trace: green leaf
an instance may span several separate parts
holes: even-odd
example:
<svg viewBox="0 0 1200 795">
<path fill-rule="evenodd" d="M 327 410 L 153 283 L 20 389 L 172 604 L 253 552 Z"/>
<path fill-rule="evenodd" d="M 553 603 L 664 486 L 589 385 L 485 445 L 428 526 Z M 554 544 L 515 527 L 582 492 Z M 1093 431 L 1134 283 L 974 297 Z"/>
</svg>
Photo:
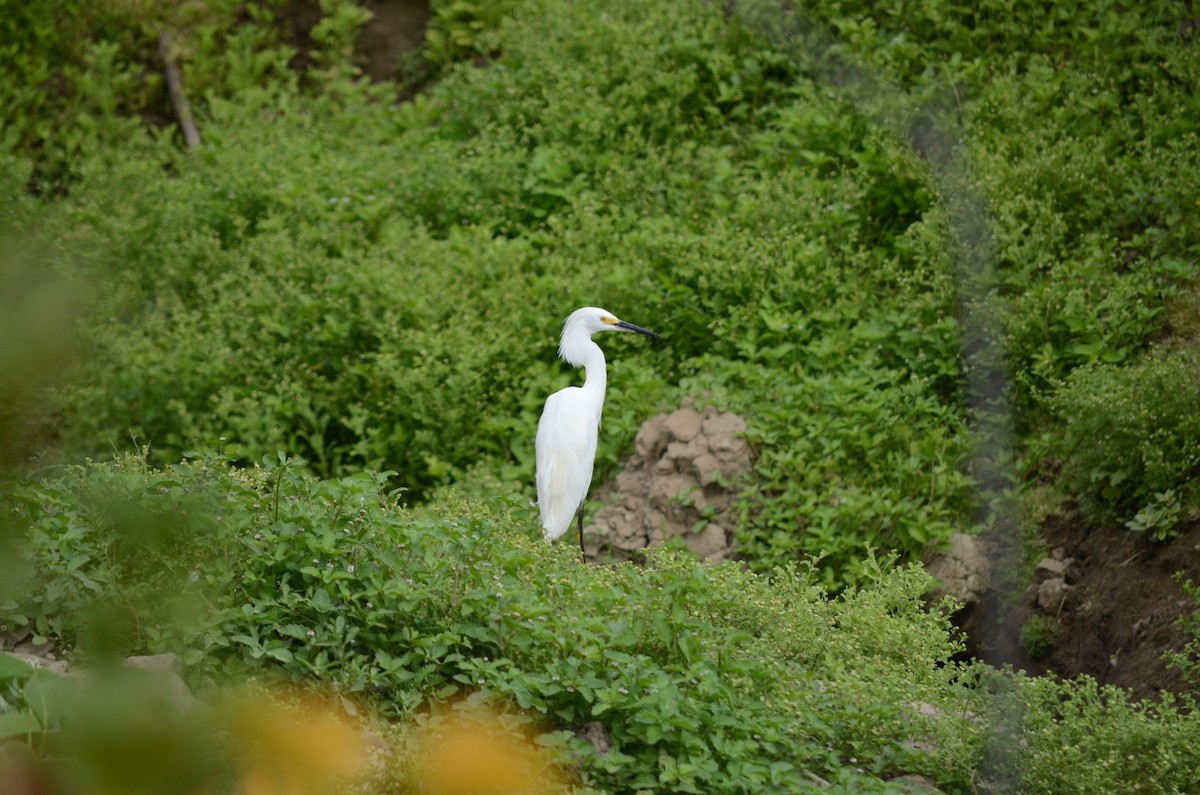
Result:
<svg viewBox="0 0 1200 795">
<path fill-rule="evenodd" d="M 33 669 L 31 665 L 20 659 L 9 654 L 0 653 L 0 680 L 15 679 L 23 679 L 28 676 Z"/>
<path fill-rule="evenodd" d="M 293 654 L 289 649 L 281 647 L 271 648 L 265 649 L 265 653 L 269 656 L 282 662 L 288 663 L 294 660 Z"/>
<path fill-rule="evenodd" d="M 5 739 L 41 733 L 42 727 L 37 718 L 29 712 L 11 712 L 0 714 L 0 739 Z"/>
<path fill-rule="evenodd" d="M 54 728 L 69 709 L 79 691 L 79 685 L 76 680 L 58 675 L 43 669 L 33 671 L 25 685 L 23 695 L 30 711 L 40 722 L 42 726 L 48 729 Z"/>
</svg>

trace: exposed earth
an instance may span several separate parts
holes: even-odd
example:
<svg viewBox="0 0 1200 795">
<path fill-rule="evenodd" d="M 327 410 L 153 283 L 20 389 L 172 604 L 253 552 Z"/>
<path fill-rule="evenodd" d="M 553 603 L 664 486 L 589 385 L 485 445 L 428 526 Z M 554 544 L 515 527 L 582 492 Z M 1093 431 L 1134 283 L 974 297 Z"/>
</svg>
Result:
<svg viewBox="0 0 1200 795">
<path fill-rule="evenodd" d="M 1180 571 L 1194 580 L 1200 580 L 1200 522 L 1186 526 L 1179 536 L 1167 542 L 1156 542 L 1150 535 L 1121 529 L 1090 529 L 1075 509 L 1051 517 L 1042 525 L 1043 540 L 1056 554 L 1050 558 L 1065 564 L 1060 572 L 1042 569 L 1003 623 L 1003 629 L 1015 638 L 1026 620 L 1039 615 L 1053 620 L 1057 627 L 1051 652 L 1039 659 L 1017 661 L 993 660 L 985 650 L 979 656 L 992 663 L 1021 662 L 1030 673 L 1069 676 L 1084 673 L 1102 683 L 1126 687 L 1137 697 L 1154 697 L 1161 691 L 1183 692 L 1189 688 L 1180 673 L 1162 662 L 1164 650 L 1182 650 L 1188 639 L 1176 622 L 1179 617 L 1198 609 L 1174 577 Z"/>
<path fill-rule="evenodd" d="M 743 437 L 747 425 L 740 417 L 710 407 L 698 410 L 689 404 L 669 414 L 661 414 L 643 423 L 634 443 L 637 450 L 614 480 L 598 489 L 595 496 L 605 507 L 595 514 L 592 526 L 585 529 L 585 544 L 590 558 L 629 560 L 634 551 L 678 538 L 695 556 L 715 562 L 732 557 L 734 549 L 732 530 L 737 520 L 733 504 L 737 483 L 752 470 L 753 450 Z"/>
</svg>

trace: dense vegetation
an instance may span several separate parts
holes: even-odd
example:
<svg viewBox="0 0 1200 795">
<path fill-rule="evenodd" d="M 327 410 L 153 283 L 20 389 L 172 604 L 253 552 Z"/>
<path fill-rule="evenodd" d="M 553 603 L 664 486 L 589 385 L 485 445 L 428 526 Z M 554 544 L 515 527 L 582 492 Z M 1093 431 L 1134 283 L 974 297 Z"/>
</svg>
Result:
<svg viewBox="0 0 1200 795">
<path fill-rule="evenodd" d="M 732 566 L 704 567 L 666 550 L 650 556 L 645 566 L 581 567 L 570 545 L 549 546 L 529 536 L 518 499 L 446 500 L 419 510 L 404 509 L 382 475 L 363 474 L 318 481 L 293 459 L 269 458 L 254 468 L 230 467 L 228 460 L 207 459 L 154 471 L 132 455 L 114 465 L 70 469 L 52 481 L 16 489 L 12 508 L 32 529 L 21 554 L 32 564 L 21 602 L 42 636 L 78 639 L 85 657 L 147 648 L 176 651 L 198 681 L 275 672 L 317 682 L 355 702 L 369 695 L 383 718 L 424 715 L 428 702 L 475 692 L 466 706 L 490 705 L 510 717 L 504 732 L 534 738 L 548 768 L 569 771 L 583 759 L 582 783 L 600 792 L 886 791 L 904 775 L 922 774 L 947 791 L 1092 792 L 1112 786 L 1147 792 L 1181 792 L 1193 789 L 1200 725 L 1186 703 L 1130 704 L 1122 691 L 1082 681 L 1064 686 L 951 662 L 958 647 L 946 617 L 922 606 L 929 579 L 920 569 L 869 559 L 863 585 L 833 597 L 819 583 L 815 567 L 794 567 L 765 578 Z M 386 764 L 367 785 L 385 791 L 508 792 L 504 789 L 415 789 L 421 762 L 405 753 L 417 730 L 400 728 Z M 63 726 L 84 733 L 61 710 L 33 709 L 0 715 L 1 730 Z M 613 749 L 603 757 L 566 731 L 595 719 L 609 727 Z M 151 766 L 122 783 L 162 792 L 164 771 Z M 189 734 L 155 746 L 173 758 L 194 757 Z M 566 791 L 581 783 L 565 773 L 559 782 Z M 20 706 L 22 688 L 0 695 Z M 44 684 L 37 680 L 24 696 L 39 696 Z"/>
<path fill-rule="evenodd" d="M 943 617 L 921 606 L 925 577 L 903 566 L 929 544 L 991 520 L 981 467 L 997 467 L 1007 488 L 1064 461 L 1056 487 L 1100 520 L 1168 537 L 1200 510 L 1195 274 L 1200 248 L 1200 61 L 1184 6 L 1170 3 L 816 3 L 798 20 L 790 3 L 563 2 L 435 3 L 428 48 L 400 76 L 438 79 L 408 101 L 416 85 L 364 83 L 354 68 L 354 41 L 368 14 L 351 0 L 321 0 L 315 27 L 297 30 L 298 3 L 70 3 L 1 3 L 8 80 L 0 86 L 0 235 L 17 242 L 3 259 L 3 466 L 35 456 L 42 468 L 7 489 L 8 567 L 0 623 L 35 623 L 37 634 L 81 655 L 176 649 L 196 678 L 279 672 L 361 696 L 394 719 L 476 689 L 499 709 L 541 713 L 540 736 L 564 768 L 580 753 L 582 782 L 601 791 L 795 791 L 824 784 L 868 792 L 903 774 L 923 774 L 948 791 L 1192 791 L 1200 728 L 1187 706 L 1130 704 L 1121 692 L 1010 676 L 949 662 L 957 649 Z M 749 568 L 703 567 L 666 552 L 638 567 L 578 567 L 568 552 L 533 543 L 532 436 L 544 396 L 579 377 L 553 358 L 562 316 L 591 303 L 667 335 L 658 347 L 610 342 L 610 384 L 597 473 L 612 472 L 642 419 L 691 395 L 742 415 L 759 454 L 741 499 L 737 544 Z M 157 33 L 170 30 L 204 143 L 183 151 L 161 81 Z M 29 672 L 0 669 L 0 725 L 58 725 L 22 690 Z M 611 730 L 615 751 L 601 758 L 563 732 L 597 718 Z M 380 787 L 416 787 L 404 729 Z M 978 449 L 991 411 L 1011 409 L 1012 447 Z M 51 385 L 75 347 L 70 380 Z"/>
</svg>

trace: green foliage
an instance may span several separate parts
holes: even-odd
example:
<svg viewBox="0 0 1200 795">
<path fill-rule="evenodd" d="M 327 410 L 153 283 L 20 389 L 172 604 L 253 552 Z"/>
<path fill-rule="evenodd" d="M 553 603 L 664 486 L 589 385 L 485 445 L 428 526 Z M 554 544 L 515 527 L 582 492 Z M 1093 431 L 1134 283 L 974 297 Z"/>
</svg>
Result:
<svg viewBox="0 0 1200 795">
<path fill-rule="evenodd" d="M 1039 615 L 1035 615 L 1028 618 L 1022 626 L 1018 636 L 1018 640 L 1021 646 L 1031 659 L 1037 660 L 1046 657 L 1055 647 L 1058 628 L 1057 621 L 1053 618 Z"/>
<path fill-rule="evenodd" d="M 598 470 L 615 465 L 643 417 L 689 391 L 708 393 L 747 416 L 753 438 L 767 446 L 759 474 L 775 504 L 747 504 L 746 538 L 762 570 L 824 551 L 826 581 L 853 581 L 866 546 L 883 545 L 909 555 L 946 533 L 964 509 L 969 482 L 959 471 L 966 439 L 957 392 L 957 335 L 942 225 L 920 168 L 895 139 L 874 132 L 852 105 L 797 77 L 786 59 L 712 9 L 691 5 L 684 15 L 649 2 L 641 10 L 572 8 L 568 14 L 522 7 L 513 26 L 501 26 L 503 68 L 454 71 L 429 97 L 402 107 L 380 105 L 366 90 L 312 99 L 284 90 L 270 100 L 211 101 L 203 152 L 185 161 L 160 145 L 91 164 L 76 191 L 97 201 L 68 206 L 54 224 L 86 243 L 106 288 L 92 336 L 90 381 L 68 398 L 67 435 L 92 455 L 123 446 L 129 428 L 149 446 L 152 463 L 169 464 L 194 447 L 227 447 L 243 462 L 282 448 L 302 456 L 322 475 L 385 467 L 415 496 L 465 477 L 530 483 L 532 430 L 545 395 L 576 378 L 552 360 L 559 319 L 574 305 L 594 302 L 668 333 L 664 347 L 609 348 L 614 370 Z M 867 462 L 893 422 L 908 428 L 876 461 Z M 132 327 L 113 326 L 111 317 L 137 319 Z M 165 161 L 176 176 L 164 181 L 157 171 Z"/>
<path fill-rule="evenodd" d="M 159 35 L 170 35 L 170 54 L 182 67 L 185 92 L 192 101 L 242 95 L 260 97 L 282 86 L 293 87 L 300 81 L 289 65 L 298 53 L 287 41 L 296 38 L 285 1 L 277 0 L 248 4 L 232 0 L 199 3 L 183 0 L 166 3 L 131 0 L 118 3 L 0 2 L 0 57 L 9 73 L 0 93 L 4 122 L 0 151 L 15 151 L 32 158 L 37 166 L 31 189 L 58 194 L 72 186 L 86 160 L 137 138 L 146 121 L 159 129 L 175 129 L 175 112 L 168 100 Z M 334 91 L 357 74 L 353 62 L 357 33 L 369 14 L 352 0 L 321 0 L 319 17 L 310 35 L 311 84 Z M 202 138 L 208 121 L 201 117 Z"/>
<path fill-rule="evenodd" d="M 1185 120 L 1197 118 L 1200 107 L 1186 84 L 1200 75 L 1200 64 L 1187 47 L 1180 47 L 1171 14 L 1149 9 L 1138 23 L 1110 7 L 1062 9 L 1079 23 L 1051 55 L 1032 48 L 1002 65 L 972 109 L 988 122 L 971 125 L 977 180 L 989 197 L 1001 290 L 1008 309 L 1005 315 L 1009 350 L 1022 404 L 1040 403 L 1061 377 L 1082 364 L 1130 362 L 1159 328 L 1162 301 L 1181 285 L 1190 285 L 1200 247 L 1196 226 L 1185 221 L 1200 193 L 1194 132 Z"/>
<path fill-rule="evenodd" d="M 1184 572 L 1176 572 L 1176 578 L 1186 596 L 1196 607 L 1189 612 L 1183 612 L 1175 622 L 1181 627 L 1188 639 L 1182 649 L 1165 651 L 1163 657 L 1167 665 L 1180 671 L 1192 687 L 1200 688 L 1200 586 L 1186 576 Z"/>
<path fill-rule="evenodd" d="M 1128 524 L 1134 530 L 1152 530 L 1160 540 L 1172 534 L 1182 511 L 1190 511 L 1195 504 L 1193 479 L 1200 468 L 1200 420 L 1195 407 L 1200 404 L 1200 358 L 1194 348 L 1160 346 L 1126 367 L 1095 365 L 1075 371 L 1055 395 L 1053 404 L 1066 426 L 1064 443 L 1071 458 L 1067 472 L 1076 493 L 1086 498 L 1088 507 L 1097 512 L 1111 511 L 1127 518 L 1136 512 Z"/>
<path fill-rule="evenodd" d="M 1133 793 L 1184 793 L 1194 791 L 1196 780 L 1196 744 L 1200 729 L 1191 700 L 1180 701 L 1165 693 L 1160 703 L 1129 702 L 1124 690 L 1099 686 L 1092 680 L 1084 678 L 1060 686 L 1050 679 L 1030 679 L 1023 682 L 1024 725 L 1017 736 L 1019 768 L 1018 791 L 1032 793 L 1085 793 L 1116 790 Z"/>
<path fill-rule="evenodd" d="M 482 0 L 434 0 L 430 4 L 431 18 L 425 33 L 424 57 L 436 67 L 443 69 L 456 62 L 494 55 L 497 46 L 496 33 L 502 19 L 520 4 L 513 0 L 501 0 L 497 2 L 486 2 Z"/>
<path fill-rule="evenodd" d="M 890 570 L 872 562 L 863 587 L 830 600 L 809 571 L 780 571 L 771 581 L 730 566 L 710 567 L 664 552 L 644 566 L 580 567 L 569 545 L 546 545 L 533 533 L 534 514 L 521 499 L 491 506 L 446 502 L 436 512 L 403 510 L 386 486 L 386 472 L 319 482 L 283 456 L 252 469 L 227 469 L 216 459 L 145 472 L 134 458 L 124 467 L 71 470 L 52 482 L 21 486 L 14 509 L 31 527 L 26 551 L 35 575 L 3 621 L 40 621 L 56 643 L 90 653 L 98 637 L 85 635 L 92 600 L 118 592 L 133 607 L 141 645 L 176 651 L 197 676 L 274 672 L 325 682 L 347 696 L 374 694 L 391 714 L 408 714 L 424 704 L 480 691 L 503 708 L 529 710 L 566 729 L 600 719 L 611 731 L 614 748 L 606 757 L 583 753 L 587 783 L 604 791 L 745 792 L 765 787 L 796 791 L 812 786 L 812 773 L 860 791 L 879 791 L 880 779 L 911 771 L 962 783 L 968 774 L 963 758 L 945 758 L 969 747 L 962 720 L 948 717 L 962 692 L 946 618 L 919 607 L 929 579 L 917 569 Z M 189 570 L 173 592 L 174 613 L 162 613 L 160 586 L 185 559 Z M 171 520 L 180 500 L 207 499 L 186 512 L 192 525 Z M 915 704 L 931 704 L 947 714 L 935 722 L 921 717 Z M 928 737 L 944 751 L 917 751 L 909 742 Z"/>
<path fill-rule="evenodd" d="M 125 147 L 78 159 L 77 201 L 57 207 L 48 226 L 82 252 L 104 286 L 90 333 L 89 378 L 62 405 L 66 441 L 82 454 L 105 454 L 133 432 L 160 466 L 195 448 L 226 448 L 242 463 L 285 448 L 325 476 L 388 468 L 415 499 L 452 482 L 474 491 L 532 481 L 532 430 L 545 395 L 578 377 L 552 361 L 558 322 L 576 304 L 600 304 L 669 335 L 661 347 L 610 346 L 613 374 L 597 476 L 613 471 L 643 417 L 692 392 L 742 414 L 761 453 L 742 508 L 739 541 L 760 571 L 821 553 L 825 582 L 854 582 L 866 547 L 882 546 L 911 557 L 971 517 L 970 440 L 959 363 L 961 336 L 949 242 L 953 233 L 928 170 L 854 98 L 828 91 L 782 48 L 706 5 L 544 3 L 438 5 L 438 25 L 473 31 L 462 46 L 498 56 L 490 68 L 454 67 L 432 91 L 409 104 L 389 105 L 382 90 L 354 84 L 345 66 L 362 13 L 350 3 L 327 2 L 314 34 L 318 67 L 304 92 L 282 73 L 287 60 L 274 10 L 259 8 L 248 24 L 226 31 L 220 7 L 183 25 L 178 47 L 198 86 L 209 86 L 202 153 L 183 159 L 168 144 L 132 135 Z M 901 16 L 880 6 L 850 28 L 840 11 L 817 6 L 845 40 L 845 58 L 874 46 L 879 66 L 913 85 L 915 104 L 946 77 L 911 70 L 921 54 L 962 54 L 945 67 L 962 83 L 963 140 L 990 211 L 1007 349 L 1021 409 L 1036 418 L 1065 374 L 1082 365 L 1130 363 L 1161 323 L 1161 302 L 1186 282 L 1200 240 L 1182 219 L 1200 191 L 1194 141 L 1144 121 L 1159 115 L 1170 128 L 1194 103 L 1182 86 L 1196 64 L 1151 23 L 1136 28 L 1109 13 L 1079 13 L 1092 33 L 1042 31 L 1048 55 L 1013 48 L 1003 16 L 924 15 L 928 50 L 894 28 Z M 1156 77 L 1136 64 L 1135 53 L 1163 59 L 1162 90 L 1146 96 L 1133 89 Z M 1102 41 L 1138 40 L 1134 54 L 1104 60 Z M 1122 197 L 1116 235 L 1105 230 L 1116 197 Z M 1077 130 L 1085 123 L 1104 139 L 1101 150 Z M 1172 484 L 1135 495 L 1140 509 Z M 1159 529 L 1171 516 L 1145 515 Z"/>
<path fill-rule="evenodd" d="M 578 754 L 584 783 L 598 791 L 694 792 L 807 791 L 823 780 L 850 792 L 888 791 L 889 781 L 904 772 L 925 775 L 946 792 L 971 791 L 986 743 L 1009 742 L 1022 792 L 1147 791 L 1184 791 L 1199 759 L 1200 719 L 1188 703 L 1132 704 L 1121 691 L 958 667 L 947 617 L 921 606 L 929 578 L 920 570 L 867 561 L 861 585 L 832 598 L 813 567 L 777 571 L 769 580 L 733 565 L 707 566 L 661 550 L 642 566 L 580 566 L 570 545 L 546 545 L 537 537 L 532 509 L 519 497 L 482 503 L 446 498 L 436 508 L 404 509 L 380 472 L 317 481 L 296 461 L 278 455 L 253 468 L 231 468 L 219 457 L 149 471 L 138 461 L 69 470 L 54 480 L 21 485 L 10 508 L 28 525 L 27 554 L 35 574 L 18 604 L 0 607 L 0 621 L 38 621 L 58 645 L 87 654 L 90 587 L 60 588 L 60 581 L 107 582 L 131 598 L 140 644 L 120 651 L 176 651 L 196 678 L 279 675 L 315 683 L 361 705 L 369 700 L 392 717 L 427 715 L 463 699 L 505 714 L 511 731 L 539 733 L 539 744 Z M 975 682 L 1001 678 L 1017 722 L 994 737 L 988 723 L 1001 701 Z M 6 714 L 29 715 L 34 708 L 18 692 L 29 673 L 0 670 Z M 571 731 L 594 719 L 608 727 L 614 748 L 599 757 Z M 183 560 L 188 564 L 175 609 L 166 613 L 150 598 Z M 204 499 L 187 510 L 192 525 L 162 520 L 183 500 Z M 131 558 L 130 538 L 160 540 Z M 63 545 L 72 550 L 71 577 L 61 577 Z M 115 576 L 142 567 L 144 585 Z M 1069 782 L 1063 771 L 1064 757 L 1077 769 Z M 415 753 L 402 737 L 395 753 Z"/>
<path fill-rule="evenodd" d="M 1195 286 L 1200 188 L 1200 64 L 1174 4 L 824 2 L 804 6 L 829 37 L 799 48 L 753 12 L 787 5 L 656 2 L 435 2 L 425 55 L 444 79 L 410 103 L 355 80 L 355 40 L 367 15 L 357 2 L 322 0 L 310 52 L 297 54 L 290 7 L 280 2 L 3 4 L 0 53 L 12 78 L 0 86 L 0 220 L 47 241 L 38 265 L 95 287 L 79 336 L 84 368 L 78 383 L 29 415 L 54 417 L 40 432 L 74 460 L 137 446 L 137 457 L 11 488 L 0 530 L 22 526 L 20 543 L 4 547 L 0 621 L 21 623 L 80 657 L 174 648 L 198 676 L 280 673 L 378 699 L 394 715 L 469 693 L 528 728 L 527 710 L 555 727 L 541 741 L 580 753 L 586 782 L 604 791 L 805 791 L 825 780 L 849 792 L 881 790 L 899 773 L 924 773 L 946 791 L 968 791 L 998 744 L 1021 791 L 1187 791 L 1200 764 L 1194 704 L 1147 706 L 1091 684 L 1003 678 L 1018 720 L 983 726 L 999 699 L 953 664 L 945 620 L 918 607 L 924 576 L 883 568 L 870 550 L 884 547 L 905 560 L 980 515 L 967 467 L 974 416 L 962 379 L 964 277 L 993 287 L 1021 432 L 1046 433 L 1029 448 L 1069 458 L 1063 483 L 1092 509 L 1164 539 L 1195 513 L 1197 366 L 1194 350 L 1149 342 L 1182 327 L 1163 306 Z M 759 454 L 739 505 L 738 544 L 757 574 L 651 554 L 645 567 L 578 567 L 570 550 L 533 542 L 532 435 L 544 396 L 580 377 L 553 359 L 560 318 L 580 304 L 599 304 L 668 335 L 657 347 L 605 340 L 612 374 L 596 475 L 614 470 L 642 419 L 690 394 L 743 414 Z M 985 273 L 955 273 L 949 187 L 910 150 L 901 118 L 951 106 L 961 130 L 953 136 L 989 218 Z M 145 126 L 172 129 L 156 42 L 169 30 L 205 140 L 189 155 Z M 34 740 L 55 725 L 25 692 L 34 673 L 0 669 L 0 717 Z M 610 727 L 615 751 L 597 758 L 568 731 L 594 718 Z M 38 349 L 33 310 L 8 320 L 4 352 Z M 31 405 L 50 381 L 34 368 L 5 374 Z M 1048 625 L 1026 625 L 1030 653 L 1048 643 Z M 221 451 L 181 465 L 190 450 Z"/>
<path fill-rule="evenodd" d="M 60 728 L 79 685 L 76 681 L 64 678 L 47 670 L 35 669 L 16 657 L 0 654 L 0 741 L 19 740 L 34 748 L 44 749 L 48 734 Z"/>
</svg>

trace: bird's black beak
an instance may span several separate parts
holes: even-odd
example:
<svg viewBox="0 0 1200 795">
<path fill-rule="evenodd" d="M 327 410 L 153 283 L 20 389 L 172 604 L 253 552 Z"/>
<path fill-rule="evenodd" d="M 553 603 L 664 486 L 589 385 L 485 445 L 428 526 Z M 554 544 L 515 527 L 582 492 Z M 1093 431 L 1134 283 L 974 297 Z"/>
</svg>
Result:
<svg viewBox="0 0 1200 795">
<path fill-rule="evenodd" d="M 638 333 L 658 339 L 662 339 L 660 335 L 652 331 L 624 321 L 619 321 L 613 325 L 617 328 Z"/>
</svg>

